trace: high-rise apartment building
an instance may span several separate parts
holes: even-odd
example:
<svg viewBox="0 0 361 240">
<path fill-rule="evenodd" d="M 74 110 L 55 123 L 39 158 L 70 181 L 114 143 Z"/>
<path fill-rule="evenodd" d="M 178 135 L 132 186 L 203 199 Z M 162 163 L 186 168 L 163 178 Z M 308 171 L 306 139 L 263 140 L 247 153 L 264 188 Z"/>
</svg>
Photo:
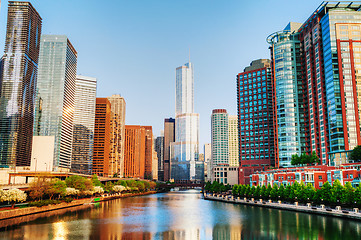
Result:
<svg viewBox="0 0 361 240">
<path fill-rule="evenodd" d="M 212 139 L 211 137 L 212 143 L 211 142 L 212 150 L 212 167 L 222 164 L 229 164 L 229 155 L 228 142 L 229 138 L 228 133 L 228 112 L 224 109 L 215 109 L 212 111 L 211 122 L 211 133 Z"/>
<path fill-rule="evenodd" d="M 278 151 L 278 161 L 280 167 L 287 167 L 291 165 L 291 157 L 295 154 L 299 155 L 306 150 L 305 127 L 306 105 L 305 91 L 306 87 L 303 81 L 302 71 L 300 67 L 301 61 L 300 50 L 301 52 L 301 45 L 297 31 L 301 24 L 297 23 L 290 23 L 283 31 L 277 32 L 269 37 L 268 41 L 271 45 L 271 56 L 274 60 L 274 74 L 273 74 L 275 89 L 275 105 L 277 113 Z"/>
<path fill-rule="evenodd" d="M 338 165 L 347 161 L 347 154 L 356 146 L 361 144 L 359 103 L 361 103 L 359 89 L 361 85 L 358 80 L 361 70 L 360 57 L 360 41 L 361 15 L 360 11 L 361 4 L 357 2 L 332 2 L 324 1 L 303 24 L 290 23 L 283 31 L 272 34 L 268 37 L 268 41 L 271 45 L 271 54 L 273 62 L 273 78 L 275 86 L 277 121 L 279 163 L 280 167 L 290 165 L 292 155 L 304 152 L 310 154 L 315 151 L 322 164 Z"/>
<path fill-rule="evenodd" d="M 158 136 L 154 141 L 155 150 L 157 153 L 157 157 L 158 163 L 157 161 L 158 173 L 158 180 L 160 181 L 164 181 L 164 136 Z"/>
<path fill-rule="evenodd" d="M 153 172 L 153 149 L 154 151 L 153 144 L 153 137 L 152 126 L 142 126 L 145 130 L 145 178 L 148 179 L 153 179 L 152 170 Z"/>
<path fill-rule="evenodd" d="M 175 143 L 172 144 L 172 164 L 171 162 L 172 172 L 171 177 L 176 181 L 196 181 L 204 177 L 202 176 L 196 176 L 196 162 L 198 161 L 199 149 L 199 114 L 194 113 L 194 79 L 193 66 L 191 62 L 190 62 L 176 69 L 176 109 L 175 132 Z"/>
<path fill-rule="evenodd" d="M 39 68 L 37 86 L 36 109 L 34 131 L 34 136 L 55 136 L 54 151 L 54 162 L 53 167 L 55 171 L 62 169 L 70 170 L 71 166 L 72 143 L 73 137 L 73 123 L 74 107 L 75 87 L 77 64 L 77 53 L 67 37 L 63 35 L 41 35 L 39 59 Z"/>
<path fill-rule="evenodd" d="M 164 181 L 169 181 L 170 179 L 170 173 L 171 169 L 170 164 L 171 162 L 170 155 L 171 157 L 170 150 L 171 152 L 170 147 L 171 143 L 175 141 L 175 119 L 171 118 L 166 118 L 164 121 Z"/>
<path fill-rule="evenodd" d="M 117 94 L 107 97 L 111 104 L 111 140 L 110 163 L 109 170 L 110 175 L 115 175 L 123 178 L 123 172 L 124 166 L 123 168 L 124 156 L 124 147 L 125 125 L 125 118 L 126 104 L 124 98 Z"/>
<path fill-rule="evenodd" d="M 40 38 L 42 26 L 42 20 L 40 16 L 33 6 L 28 2 L 9 1 L 8 12 L 8 19 L 6 32 L 5 49 L 5 53 L 2 59 L 0 89 L 0 167 L 19 166 L 30 166 L 33 134 L 34 112 L 37 78 L 38 61 L 40 44 Z"/>
<path fill-rule="evenodd" d="M 92 173 L 100 176 L 109 177 L 109 162 L 111 146 L 110 144 L 111 132 L 110 123 L 111 125 L 111 104 L 107 98 L 96 98 L 95 122 L 94 139 L 93 167 Z"/>
<path fill-rule="evenodd" d="M 228 118 L 228 141 L 229 161 L 229 166 L 234 166 L 238 167 L 239 165 L 239 149 L 238 122 L 238 116 L 236 115 L 229 115 Z"/>
<path fill-rule="evenodd" d="M 141 126 L 135 125 L 125 125 L 125 139 L 124 162 L 124 177 L 136 177 L 144 179 L 145 173 L 145 155 L 146 141 L 145 128 Z"/>
<path fill-rule="evenodd" d="M 277 167 L 277 160 L 275 154 L 274 111 L 274 106 L 273 85 L 271 75 L 270 60 L 266 59 L 260 59 L 252 62 L 250 66 L 245 68 L 243 72 L 237 75 L 237 90 L 239 133 L 239 155 L 240 165 L 239 180 L 241 184 L 249 183 L 249 176 L 255 171 L 267 169 L 270 166 Z M 282 118 L 286 113 L 283 112 Z M 282 122 L 283 126 L 287 124 Z M 283 88 L 283 91 L 288 90 Z"/>
<path fill-rule="evenodd" d="M 76 173 L 87 174 L 92 174 L 93 155 L 94 135 L 95 116 L 96 96 L 97 81 L 96 78 L 83 76 L 77 76 L 75 83 L 75 97 L 73 125 L 72 159 L 71 162 L 71 171 Z"/>
</svg>

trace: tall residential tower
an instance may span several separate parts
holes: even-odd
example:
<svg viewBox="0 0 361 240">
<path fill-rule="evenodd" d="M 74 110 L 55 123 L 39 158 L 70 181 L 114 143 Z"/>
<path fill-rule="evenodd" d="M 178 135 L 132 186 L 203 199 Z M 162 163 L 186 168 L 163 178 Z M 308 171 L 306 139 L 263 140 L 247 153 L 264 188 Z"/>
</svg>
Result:
<svg viewBox="0 0 361 240">
<path fill-rule="evenodd" d="M 32 145 L 35 98 L 36 94 L 38 62 L 42 24 L 42 20 L 39 14 L 29 2 L 23 2 L 9 1 L 5 48 L 5 52 L 2 61 L 0 88 L 0 167 L 19 166 L 30 166 Z"/>
</svg>

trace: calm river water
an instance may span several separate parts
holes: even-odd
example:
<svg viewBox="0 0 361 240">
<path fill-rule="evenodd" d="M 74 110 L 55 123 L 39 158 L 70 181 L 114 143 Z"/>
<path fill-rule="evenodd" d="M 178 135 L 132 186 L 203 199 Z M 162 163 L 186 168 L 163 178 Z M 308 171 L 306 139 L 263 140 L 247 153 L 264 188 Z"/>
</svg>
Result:
<svg viewBox="0 0 361 240">
<path fill-rule="evenodd" d="M 183 191 L 114 200 L 102 203 L 93 208 L 35 220 L 0 232 L 0 239 L 28 239 L 32 240 L 55 239 L 59 240 L 66 239 L 188 239 L 317 239 L 361 239 L 361 222 L 336 218 L 264 208 L 230 204 L 203 200 L 199 191 L 193 190 Z"/>
</svg>

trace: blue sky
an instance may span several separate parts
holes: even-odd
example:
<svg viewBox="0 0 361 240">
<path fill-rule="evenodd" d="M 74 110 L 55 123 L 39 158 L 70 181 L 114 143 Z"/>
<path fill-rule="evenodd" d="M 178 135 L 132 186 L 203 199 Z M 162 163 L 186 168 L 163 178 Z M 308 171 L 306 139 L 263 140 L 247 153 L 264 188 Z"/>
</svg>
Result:
<svg viewBox="0 0 361 240">
<path fill-rule="evenodd" d="M 105 1 L 87 0 L 33 0 L 31 2 L 43 19 L 43 34 L 66 34 L 78 52 L 78 74 L 98 78 L 97 96 L 104 97 L 114 94 L 120 94 L 126 99 L 126 124 L 151 125 L 155 135 L 159 135 L 165 117 L 174 117 L 175 107 L 175 68 L 187 62 L 189 49 L 191 53 L 191 61 L 194 65 L 195 75 L 195 111 L 200 114 L 200 152 L 203 152 L 203 144 L 210 141 L 211 130 L 210 116 L 213 108 L 225 108 L 231 115 L 236 114 L 236 74 L 242 71 L 254 59 L 269 58 L 268 46 L 265 40 L 268 35 L 284 28 L 289 21 L 304 22 L 321 3 L 321 1 L 277 0 L 260 0 L 254 1 L 232 0 L 113 0 Z M 1 4 L 0 17 L 0 50 L 4 49 L 7 7 L 7 1 L 2 0 Z"/>
</svg>

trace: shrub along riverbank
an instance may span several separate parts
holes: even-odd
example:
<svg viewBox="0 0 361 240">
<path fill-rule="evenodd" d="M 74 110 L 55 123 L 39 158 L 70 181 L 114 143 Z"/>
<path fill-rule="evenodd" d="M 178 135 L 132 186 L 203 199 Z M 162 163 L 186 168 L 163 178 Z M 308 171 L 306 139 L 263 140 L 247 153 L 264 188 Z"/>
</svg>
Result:
<svg viewBox="0 0 361 240">
<path fill-rule="evenodd" d="M 337 179 L 332 185 L 326 181 L 320 189 L 316 190 L 310 182 L 306 186 L 303 182 L 299 183 L 297 181 L 292 185 L 287 185 L 286 187 L 281 184 L 279 188 L 275 183 L 272 188 L 271 185 L 259 187 L 261 186 L 239 185 L 234 185 L 232 189 L 232 196 L 244 198 L 243 197 L 259 199 L 266 199 L 279 200 L 289 202 L 295 202 L 295 201 L 304 203 L 323 204 L 331 206 L 356 207 L 361 208 L 361 185 L 355 188 L 348 182 L 343 187 Z M 205 191 L 217 193 L 225 192 L 231 188 L 217 182 L 211 183 L 207 183 L 205 187 Z"/>
<path fill-rule="evenodd" d="M 99 196 L 105 193 L 143 193 L 156 188 L 156 183 L 151 181 L 131 180 L 133 179 L 125 180 L 120 180 L 114 183 L 108 182 L 104 185 L 99 181 L 96 175 L 93 175 L 92 179 L 88 179 L 77 175 L 74 175 L 67 178 L 63 181 L 59 179 L 50 179 L 43 176 L 38 176 L 36 180 L 30 184 L 29 190 L 25 192 L 18 189 L 0 190 L 0 201 L 1 205 L 11 204 L 14 209 L 15 203 L 24 202 L 28 202 L 30 206 L 35 206 L 39 207 L 51 204 L 57 204 L 63 202 L 70 203 L 73 199 L 86 198 L 94 196 Z"/>
</svg>

